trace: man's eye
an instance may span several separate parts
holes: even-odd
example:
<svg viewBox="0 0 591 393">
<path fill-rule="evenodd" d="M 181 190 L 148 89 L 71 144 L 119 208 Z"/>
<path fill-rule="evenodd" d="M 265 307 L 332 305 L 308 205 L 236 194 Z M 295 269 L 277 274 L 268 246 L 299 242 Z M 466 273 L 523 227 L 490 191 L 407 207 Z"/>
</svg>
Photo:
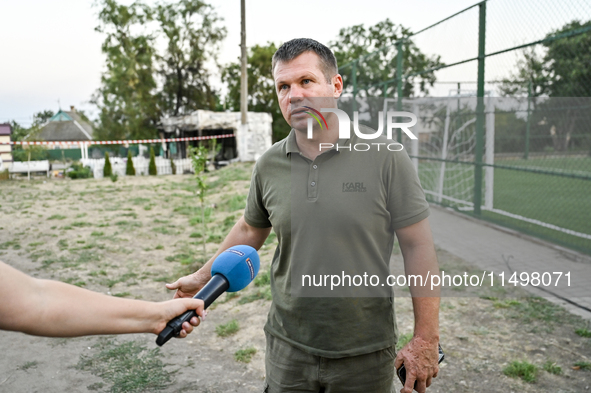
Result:
<svg viewBox="0 0 591 393">
<path fill-rule="evenodd" d="M 288 85 L 281 85 L 279 88 L 279 90 L 286 90 L 288 87 Z"/>
<path fill-rule="evenodd" d="M 301 82 L 304 84 L 307 84 L 311 82 L 311 80 L 309 79 L 305 79 Z"/>
</svg>

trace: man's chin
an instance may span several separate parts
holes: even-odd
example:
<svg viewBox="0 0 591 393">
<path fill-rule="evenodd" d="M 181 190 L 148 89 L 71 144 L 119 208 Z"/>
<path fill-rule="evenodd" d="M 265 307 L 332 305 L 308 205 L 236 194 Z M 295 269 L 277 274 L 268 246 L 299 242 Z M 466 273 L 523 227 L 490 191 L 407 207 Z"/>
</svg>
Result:
<svg viewBox="0 0 591 393">
<path fill-rule="evenodd" d="M 299 131 L 303 132 L 307 132 L 307 118 L 300 118 L 294 119 L 294 117 L 292 117 L 291 122 L 291 127 Z"/>
</svg>

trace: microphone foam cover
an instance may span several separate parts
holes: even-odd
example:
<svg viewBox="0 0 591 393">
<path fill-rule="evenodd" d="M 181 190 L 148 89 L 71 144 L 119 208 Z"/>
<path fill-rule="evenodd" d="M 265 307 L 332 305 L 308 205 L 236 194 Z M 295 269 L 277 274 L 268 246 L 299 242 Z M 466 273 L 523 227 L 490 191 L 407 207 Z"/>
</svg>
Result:
<svg viewBox="0 0 591 393">
<path fill-rule="evenodd" d="M 247 245 L 238 245 L 229 248 L 221 253 L 214 261 L 212 265 L 211 272 L 212 276 L 218 273 L 222 275 L 228 280 L 229 284 L 228 292 L 235 292 L 244 288 L 255 278 L 258 273 L 260 265 L 260 260 L 257 252 L 254 248 Z"/>
</svg>

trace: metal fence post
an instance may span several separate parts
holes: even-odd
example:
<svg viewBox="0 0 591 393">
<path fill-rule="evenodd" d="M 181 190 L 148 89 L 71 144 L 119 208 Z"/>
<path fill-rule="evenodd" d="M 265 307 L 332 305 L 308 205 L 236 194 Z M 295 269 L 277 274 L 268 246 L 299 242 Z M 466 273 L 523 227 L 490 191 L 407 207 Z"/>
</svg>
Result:
<svg viewBox="0 0 591 393">
<path fill-rule="evenodd" d="M 526 160 L 528 159 L 530 143 L 530 138 L 531 116 L 531 108 L 532 86 L 532 82 L 530 78 L 528 86 L 528 99 L 527 118 L 526 129 L 525 142 L 525 146 L 524 159 Z"/>
<path fill-rule="evenodd" d="M 357 110 L 356 100 L 357 90 L 357 64 L 359 59 L 356 59 L 356 60 L 352 62 L 351 71 L 351 76 L 353 88 L 353 97 L 352 110 L 353 112 Z"/>
<path fill-rule="evenodd" d="M 403 71 L 403 42 L 401 38 L 397 43 L 397 66 L 396 70 L 397 84 L 397 111 L 402 111 L 403 81 L 402 75 Z M 397 130 L 397 139 L 400 144 L 402 141 L 402 131 L 399 127 Z M 398 121 L 402 123 L 402 119 L 399 118 Z"/>
<path fill-rule="evenodd" d="M 474 195 L 473 206 L 475 215 L 481 215 L 483 174 L 483 164 L 482 160 L 483 156 L 485 115 L 484 110 L 484 102 L 485 48 L 486 20 L 486 1 L 479 3 L 479 29 L 478 62 L 477 97 L 476 135 L 475 158 L 474 189 Z"/>
</svg>

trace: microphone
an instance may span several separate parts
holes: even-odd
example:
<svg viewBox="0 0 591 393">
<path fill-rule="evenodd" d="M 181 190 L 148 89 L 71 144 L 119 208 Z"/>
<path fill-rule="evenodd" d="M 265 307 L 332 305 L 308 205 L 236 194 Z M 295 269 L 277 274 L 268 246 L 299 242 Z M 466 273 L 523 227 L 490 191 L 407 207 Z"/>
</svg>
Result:
<svg viewBox="0 0 591 393">
<path fill-rule="evenodd" d="M 258 273 L 260 265 L 260 260 L 257 252 L 254 248 L 247 245 L 238 245 L 229 248 L 221 253 L 214 261 L 211 268 L 212 279 L 192 298 L 204 300 L 204 310 L 224 292 L 236 292 L 246 287 L 255 277 Z M 161 346 L 171 339 L 179 334 L 182 329 L 182 324 L 197 315 L 195 310 L 190 310 L 168 322 L 166 327 L 161 331 L 156 340 L 156 345 Z"/>
</svg>

